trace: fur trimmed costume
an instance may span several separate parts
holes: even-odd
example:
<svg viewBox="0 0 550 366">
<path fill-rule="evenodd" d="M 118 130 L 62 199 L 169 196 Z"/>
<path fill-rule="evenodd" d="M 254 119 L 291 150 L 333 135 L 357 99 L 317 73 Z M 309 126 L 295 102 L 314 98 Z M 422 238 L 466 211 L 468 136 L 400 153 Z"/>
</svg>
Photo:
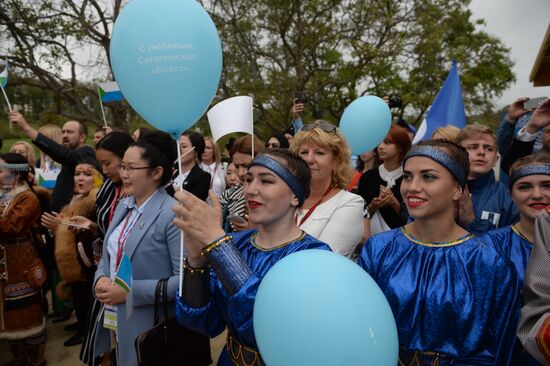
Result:
<svg viewBox="0 0 550 366">
<path fill-rule="evenodd" d="M 39 258 L 33 242 L 32 228 L 39 219 L 41 214 L 41 210 L 37 196 L 25 185 L 16 188 L 4 196 L 0 204 L 0 317 L 0 339 L 19 340 L 41 334 L 45 328 L 45 319 L 43 313 L 41 287 L 46 278 L 45 268 Z"/>
<path fill-rule="evenodd" d="M 92 243 L 96 238 L 87 230 L 77 232 L 73 230 L 67 225 L 58 225 L 55 235 L 55 255 L 57 266 L 63 280 L 72 283 L 85 280 L 87 272 L 94 267 Z M 83 216 L 95 221 L 95 206 L 98 189 L 92 189 L 88 195 L 81 198 L 74 197 L 69 205 L 65 206 L 60 213 L 64 220 L 68 220 L 72 217 L 77 216 Z"/>
</svg>

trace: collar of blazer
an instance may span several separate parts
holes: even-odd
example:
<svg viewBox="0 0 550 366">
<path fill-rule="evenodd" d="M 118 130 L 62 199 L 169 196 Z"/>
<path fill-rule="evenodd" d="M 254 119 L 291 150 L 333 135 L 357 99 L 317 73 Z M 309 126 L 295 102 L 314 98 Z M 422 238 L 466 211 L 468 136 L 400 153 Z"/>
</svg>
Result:
<svg viewBox="0 0 550 366">
<path fill-rule="evenodd" d="M 165 190 L 161 188 L 155 192 L 148 203 L 145 211 L 141 216 L 131 231 L 125 244 L 124 250 L 130 259 L 138 246 L 147 235 L 145 235 L 152 224 L 155 222 L 161 211 L 163 204 L 168 196 Z M 107 240 L 114 230 L 126 216 L 129 211 L 128 207 L 120 203 L 116 208 L 113 220 L 110 225 L 106 236 Z"/>
</svg>

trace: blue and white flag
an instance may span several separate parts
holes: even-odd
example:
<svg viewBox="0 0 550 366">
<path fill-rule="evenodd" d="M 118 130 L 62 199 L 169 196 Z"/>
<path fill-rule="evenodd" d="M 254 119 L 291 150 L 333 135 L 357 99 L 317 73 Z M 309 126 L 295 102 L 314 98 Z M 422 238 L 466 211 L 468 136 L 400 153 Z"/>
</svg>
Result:
<svg viewBox="0 0 550 366">
<path fill-rule="evenodd" d="M 113 82 L 98 83 L 98 89 L 100 97 L 102 102 L 112 102 L 124 100 L 124 96 L 123 96 L 117 83 L 113 81 Z"/>
<path fill-rule="evenodd" d="M 4 63 L 4 68 L 2 72 L 0 74 L 0 84 L 4 89 L 7 85 L 8 79 L 8 63 L 7 58 Z"/>
<path fill-rule="evenodd" d="M 123 253 L 114 281 L 114 283 L 122 287 L 127 294 L 126 299 L 126 318 L 128 319 L 130 316 L 132 308 L 132 295 L 131 291 L 132 287 L 132 279 L 133 277 L 132 264 L 129 258 L 126 253 Z"/>
<path fill-rule="evenodd" d="M 429 140 L 437 128 L 448 125 L 452 125 L 462 130 L 466 124 L 466 118 L 461 88 L 461 83 L 456 62 L 453 61 L 452 68 L 443 85 L 432 104 L 424 120 L 420 126 L 413 140 L 413 144 L 423 140 Z"/>
</svg>

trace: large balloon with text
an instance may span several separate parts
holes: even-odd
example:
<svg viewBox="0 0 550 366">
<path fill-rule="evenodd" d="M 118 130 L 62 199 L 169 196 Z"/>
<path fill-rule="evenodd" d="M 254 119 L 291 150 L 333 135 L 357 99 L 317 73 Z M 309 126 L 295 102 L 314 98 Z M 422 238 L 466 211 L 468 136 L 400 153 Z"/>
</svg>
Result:
<svg viewBox="0 0 550 366">
<path fill-rule="evenodd" d="M 281 260 L 269 271 L 260 284 L 254 306 L 253 322 L 256 340 L 261 354 L 267 365 L 272 366 L 305 365 L 327 366 L 342 365 L 360 365 L 395 366 L 398 362 L 398 341 L 396 325 L 391 309 L 384 295 L 373 279 L 354 262 L 336 253 L 320 250 L 306 250 L 289 255 Z"/>
<path fill-rule="evenodd" d="M 174 138 L 179 138 L 180 133 L 192 126 L 205 112 L 216 93 L 220 81 L 222 66 L 222 50 L 219 36 L 212 19 L 196 0 L 133 0 L 125 7 L 116 20 L 113 30 L 110 47 L 112 70 L 123 95 L 138 114 L 152 125 L 164 131 L 171 133 Z"/>
<path fill-rule="evenodd" d="M 391 112 L 386 102 L 381 98 L 374 96 L 363 96 L 355 100 L 345 109 L 340 121 L 339 127 L 347 140 L 353 155 L 358 155 L 371 150 L 380 144 L 386 136 L 391 126 Z"/>
</svg>

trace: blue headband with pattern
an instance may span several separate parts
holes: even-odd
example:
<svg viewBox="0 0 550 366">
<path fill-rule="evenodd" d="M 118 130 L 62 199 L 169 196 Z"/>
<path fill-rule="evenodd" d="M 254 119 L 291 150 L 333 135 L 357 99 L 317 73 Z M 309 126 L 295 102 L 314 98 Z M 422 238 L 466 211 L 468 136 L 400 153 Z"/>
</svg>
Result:
<svg viewBox="0 0 550 366">
<path fill-rule="evenodd" d="M 522 166 L 518 168 L 513 171 L 509 178 L 509 184 L 510 190 L 514 183 L 518 180 L 526 176 L 535 175 L 550 175 L 550 164 L 540 163 L 533 163 Z"/>
<path fill-rule="evenodd" d="M 266 168 L 270 170 L 282 179 L 289 187 L 292 191 L 297 197 L 299 201 L 299 205 L 301 206 L 305 199 L 305 194 L 304 190 L 293 174 L 285 167 L 276 160 L 271 157 L 267 155 L 260 155 L 255 158 L 249 165 L 248 167 L 257 166 L 261 166 Z"/>
<path fill-rule="evenodd" d="M 408 159 L 412 157 L 425 157 L 430 159 L 436 162 L 441 165 L 449 171 L 458 181 L 463 189 L 466 184 L 466 176 L 465 172 L 461 166 L 451 157 L 447 154 L 438 148 L 433 146 L 424 145 L 422 146 L 414 147 L 408 152 L 403 161 L 403 167 Z"/>
<path fill-rule="evenodd" d="M 12 163 L 0 163 L 0 169 L 3 169 L 17 171 L 28 171 L 29 169 L 29 164 L 25 163 L 18 164 Z"/>
</svg>

